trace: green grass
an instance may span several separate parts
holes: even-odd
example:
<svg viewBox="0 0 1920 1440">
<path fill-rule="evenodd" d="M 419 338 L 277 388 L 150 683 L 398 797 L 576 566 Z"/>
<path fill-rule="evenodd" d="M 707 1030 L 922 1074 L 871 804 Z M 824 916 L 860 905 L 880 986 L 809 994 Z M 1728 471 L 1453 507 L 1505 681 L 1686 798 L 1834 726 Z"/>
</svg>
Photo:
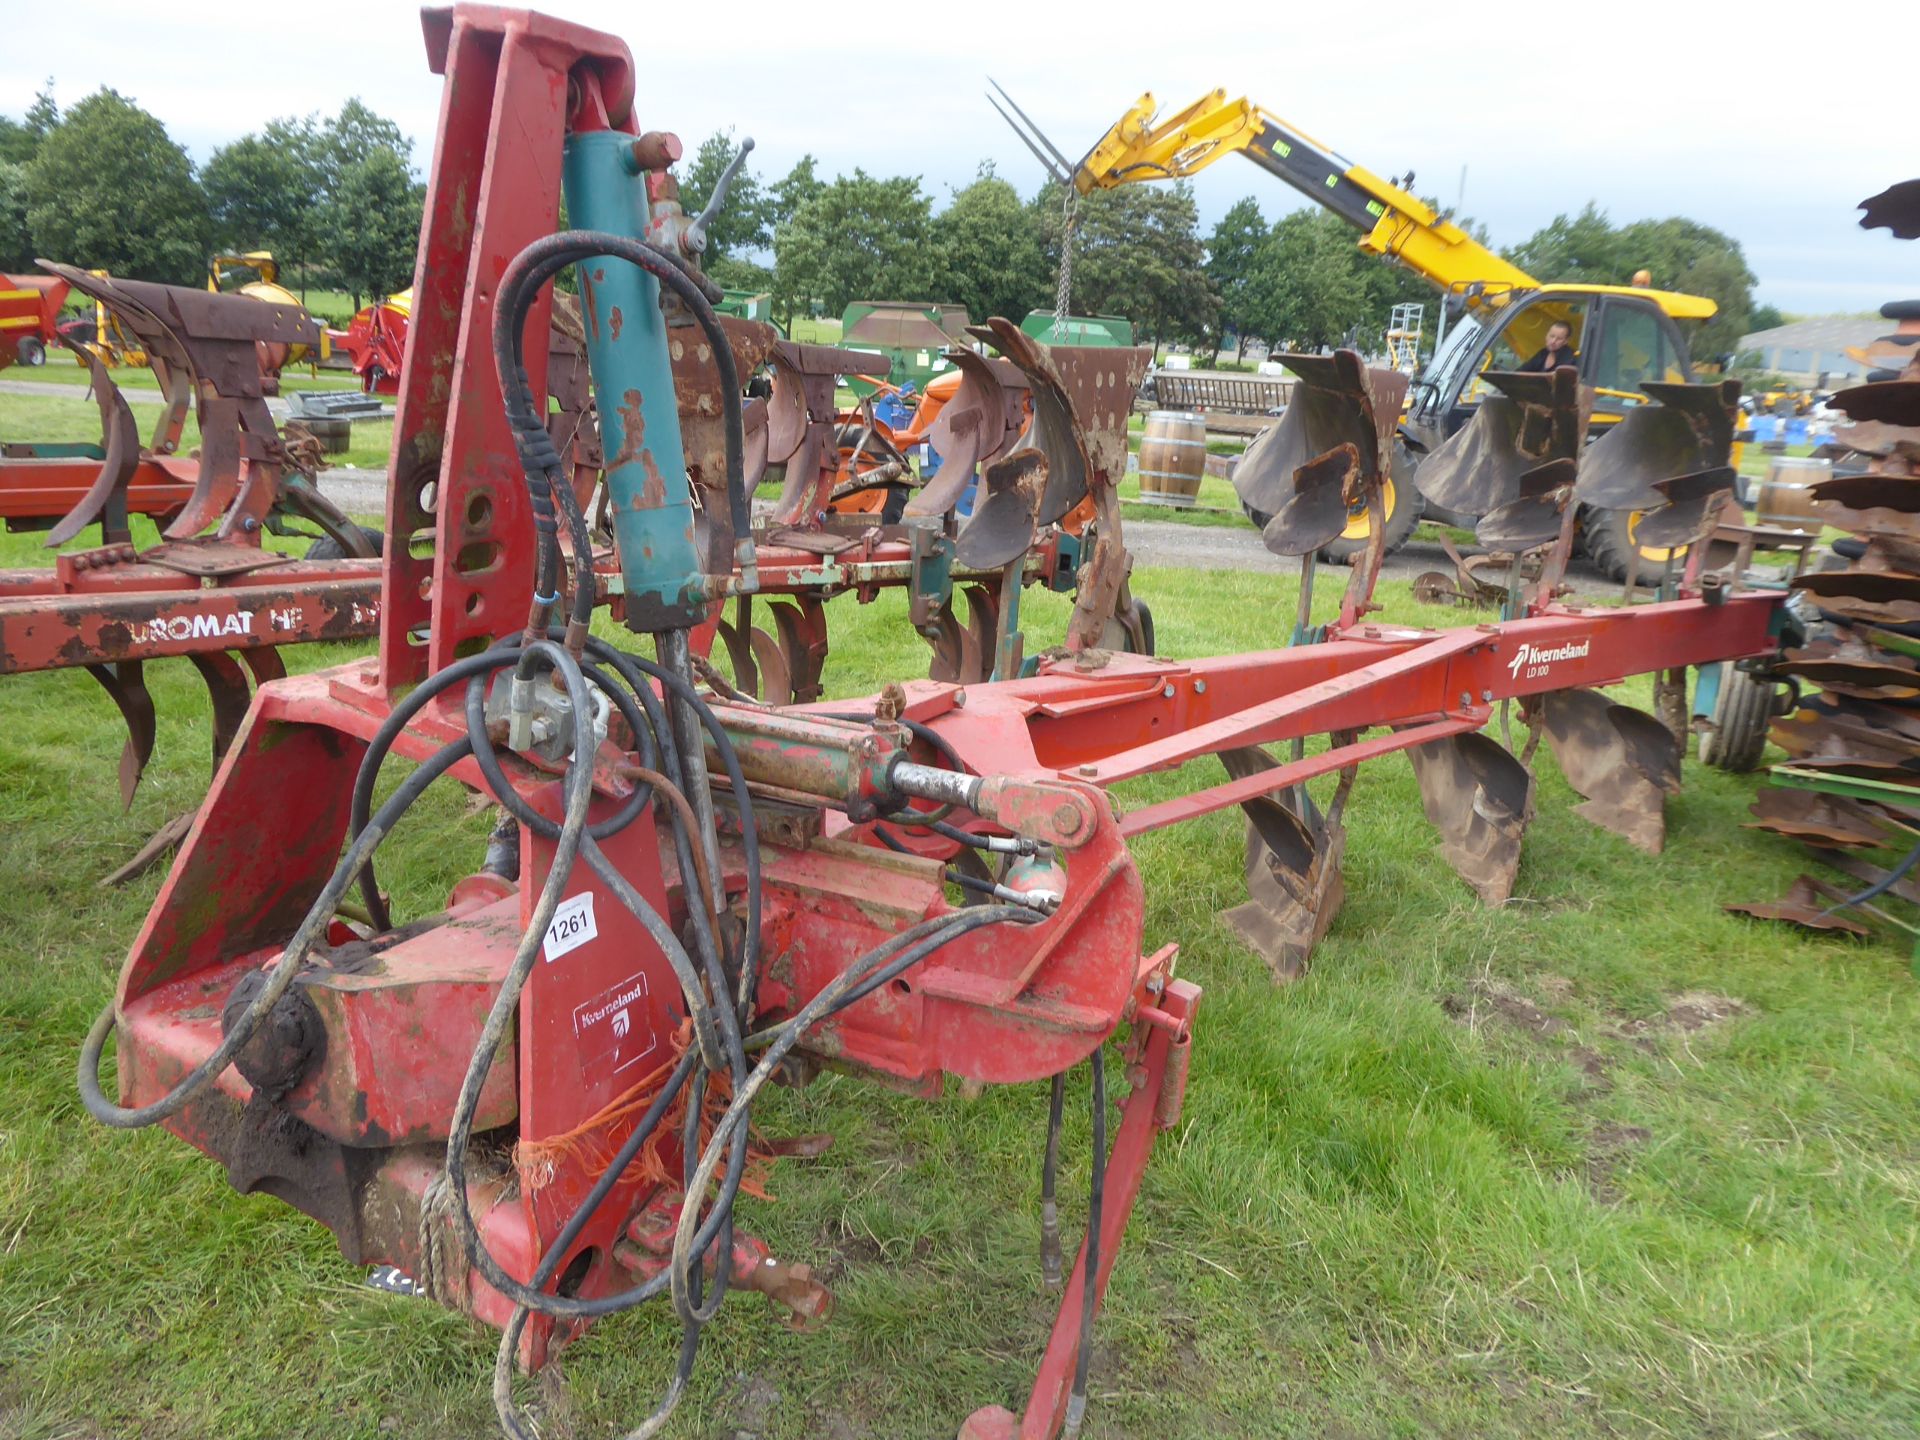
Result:
<svg viewBox="0 0 1920 1440">
<path fill-rule="evenodd" d="M 1721 902 L 1777 894 L 1804 863 L 1799 848 L 1739 827 L 1757 782 L 1688 765 L 1663 857 L 1647 857 L 1581 820 L 1549 759 L 1513 903 L 1482 909 L 1438 857 L 1404 760 L 1365 766 L 1350 806 L 1346 904 L 1304 981 L 1279 991 L 1219 919 L 1241 896 L 1241 822 L 1220 814 L 1136 843 L 1149 894 L 1145 944 L 1181 943 L 1180 972 L 1205 987 L 1185 1115 L 1157 1147 L 1097 1334 L 1088 1437 L 1906 1436 L 1920 1426 L 1920 1296 L 1913 1283 L 1920 1173 L 1916 987 L 1896 946 L 1815 939 L 1722 914 Z M 163 1132 L 108 1132 L 86 1120 L 72 1092 L 73 1056 L 162 880 L 102 892 L 93 882 L 204 791 L 208 737 L 206 703 L 188 664 L 148 667 L 161 718 L 158 753 L 129 814 L 114 795 L 120 727 L 109 702 L 82 672 L 9 677 L 0 687 L 0 864 L 10 883 L 0 943 L 0 1436 L 488 1436 L 491 1336 L 450 1312 L 370 1292 L 321 1228 L 269 1198 L 233 1195 L 216 1165 Z M 675 1437 L 948 1437 L 978 1404 L 1020 1405 L 1052 1315 L 1035 1263 L 1044 1086 L 924 1103 L 844 1075 L 766 1097 L 755 1117 L 766 1135 L 832 1131 L 826 1157 L 777 1165 L 770 1202 L 742 1202 L 741 1225 L 829 1278 L 839 1309 L 818 1334 L 789 1333 L 756 1301 L 735 1296 L 710 1331 Z M 1282 576 L 1142 570 L 1133 585 L 1153 605 L 1163 653 L 1189 655 L 1274 645 L 1291 624 L 1292 584 Z M 670 1371 L 678 1330 L 657 1306 L 604 1323 L 565 1357 L 576 1433 L 601 1436 L 644 1415 Z M 397 836 L 382 871 L 406 916 L 432 910 L 479 855 L 487 821 L 442 787 Z M 926 666 L 897 596 L 833 603 L 832 692 L 855 695 Z M 1063 1185 L 1066 1234 L 1079 1233 L 1088 1139 L 1083 1074 L 1071 1081 Z M 1739 1001 L 1731 1017 L 1689 1032 L 1666 1019 L 1676 998 L 1696 991 Z M 1066 601 L 1028 595 L 1031 646 L 1059 638 Z M 1392 582 L 1382 587 L 1387 619 L 1452 624 Z M 32 536 L 0 539 L 0 563 L 43 564 Z M 1182 779 L 1164 775 L 1126 787 L 1128 804 L 1175 793 Z M 296 671 L 342 661 L 350 650 L 290 651 Z"/>
<path fill-rule="evenodd" d="M 90 383 L 90 371 L 73 359 L 69 351 L 55 350 L 50 352 L 46 363 L 39 367 L 12 366 L 0 373 L 0 380 L 42 382 L 76 386 L 83 392 Z M 299 390 L 324 390 L 359 389 L 359 382 L 351 372 L 296 365 L 281 372 L 281 387 L 283 395 Z M 109 371 L 115 383 L 123 389 L 155 390 L 159 385 L 150 369 L 126 365 Z"/>
<path fill-rule="evenodd" d="M 77 390 L 73 399 L 53 395 L 0 393 L 0 442 L 99 441 L 101 428 L 98 405 Z M 351 428 L 349 450 L 327 458 L 332 465 L 385 469 L 390 455 L 394 422 L 390 419 L 355 420 Z M 161 411 L 159 405 L 135 402 L 129 404 L 144 441 L 150 438 Z M 198 443 L 199 435 L 196 417 L 188 413 L 177 454 L 189 455 Z"/>
</svg>

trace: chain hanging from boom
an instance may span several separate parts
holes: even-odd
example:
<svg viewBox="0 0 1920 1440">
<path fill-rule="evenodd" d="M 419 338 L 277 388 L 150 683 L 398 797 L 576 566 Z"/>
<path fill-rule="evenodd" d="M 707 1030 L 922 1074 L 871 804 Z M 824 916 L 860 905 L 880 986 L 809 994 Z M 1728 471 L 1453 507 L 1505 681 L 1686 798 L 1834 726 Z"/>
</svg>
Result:
<svg viewBox="0 0 1920 1440">
<path fill-rule="evenodd" d="M 1070 182 L 1063 186 L 1061 256 L 1055 297 L 1053 343 L 1060 344 L 1066 342 L 1066 322 L 1070 307 L 1073 248 L 1077 226 L 1077 208 L 1078 192 Z"/>
</svg>

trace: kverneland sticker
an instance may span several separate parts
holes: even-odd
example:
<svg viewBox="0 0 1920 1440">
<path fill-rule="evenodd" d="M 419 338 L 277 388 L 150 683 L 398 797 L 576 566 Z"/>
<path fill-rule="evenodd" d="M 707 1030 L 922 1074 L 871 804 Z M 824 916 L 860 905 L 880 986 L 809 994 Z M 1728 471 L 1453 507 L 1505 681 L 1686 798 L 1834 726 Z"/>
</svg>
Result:
<svg viewBox="0 0 1920 1440">
<path fill-rule="evenodd" d="M 1531 679 L 1547 674 L 1552 665 L 1558 662 L 1587 657 L 1592 641 L 1588 638 L 1552 646 L 1539 646 L 1521 641 L 1509 665 L 1510 674 L 1517 680 Z"/>
</svg>

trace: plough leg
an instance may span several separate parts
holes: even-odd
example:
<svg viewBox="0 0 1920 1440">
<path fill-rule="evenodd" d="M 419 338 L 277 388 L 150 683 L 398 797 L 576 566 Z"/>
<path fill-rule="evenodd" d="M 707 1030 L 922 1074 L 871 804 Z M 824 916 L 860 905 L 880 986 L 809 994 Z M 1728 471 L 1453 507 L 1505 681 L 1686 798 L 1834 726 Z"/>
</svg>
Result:
<svg viewBox="0 0 1920 1440">
<path fill-rule="evenodd" d="M 136 788 L 154 749 L 157 730 L 157 721 L 152 699 L 144 684 L 143 662 L 135 659 L 90 665 L 85 668 L 107 692 L 121 712 L 129 732 L 119 765 L 119 782 L 123 808 L 130 808 Z"/>
</svg>

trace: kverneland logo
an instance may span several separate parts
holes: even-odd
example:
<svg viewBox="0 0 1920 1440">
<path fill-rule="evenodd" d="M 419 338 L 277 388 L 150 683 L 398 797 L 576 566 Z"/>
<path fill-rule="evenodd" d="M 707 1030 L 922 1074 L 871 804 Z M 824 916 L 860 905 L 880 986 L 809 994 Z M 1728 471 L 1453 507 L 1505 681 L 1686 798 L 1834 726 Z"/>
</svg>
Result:
<svg viewBox="0 0 1920 1440">
<path fill-rule="evenodd" d="M 1516 678 L 1537 675 L 1552 663 L 1588 656 L 1591 639 L 1583 639 L 1554 646 L 1543 647 L 1521 642 L 1509 664 L 1510 673 Z"/>
</svg>

